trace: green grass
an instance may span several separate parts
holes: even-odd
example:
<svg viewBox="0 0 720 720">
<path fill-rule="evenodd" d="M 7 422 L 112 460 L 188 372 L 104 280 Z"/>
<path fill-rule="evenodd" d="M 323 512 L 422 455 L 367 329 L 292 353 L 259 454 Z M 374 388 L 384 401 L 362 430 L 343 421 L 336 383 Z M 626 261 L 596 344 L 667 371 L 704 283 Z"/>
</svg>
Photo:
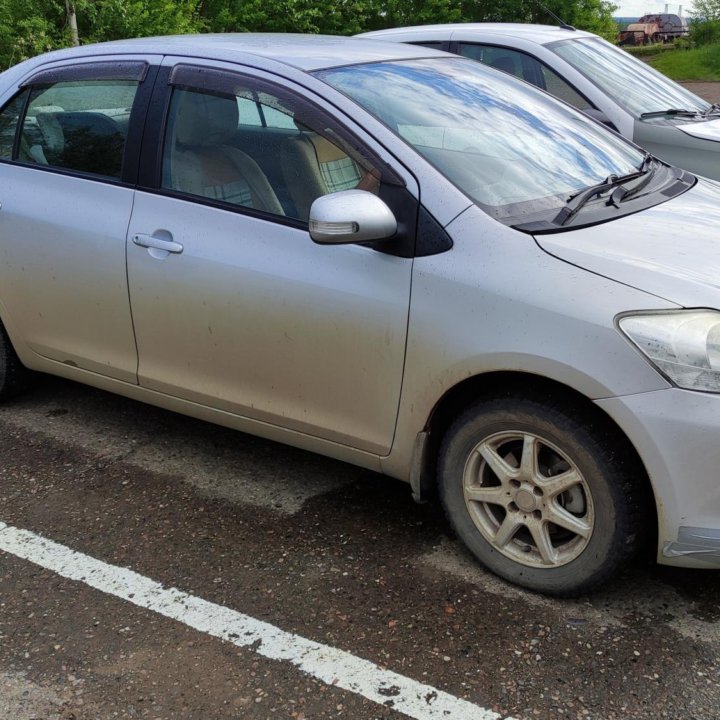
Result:
<svg viewBox="0 0 720 720">
<path fill-rule="evenodd" d="M 648 61 L 653 67 L 676 81 L 720 81 L 720 44 L 714 44 L 688 50 L 679 50 L 650 58 Z"/>
<path fill-rule="evenodd" d="M 644 57 L 656 55 L 676 50 L 673 44 L 656 43 L 642 46 L 631 46 L 629 45 L 623 46 L 623 49 L 632 55 L 639 57 Z"/>
</svg>

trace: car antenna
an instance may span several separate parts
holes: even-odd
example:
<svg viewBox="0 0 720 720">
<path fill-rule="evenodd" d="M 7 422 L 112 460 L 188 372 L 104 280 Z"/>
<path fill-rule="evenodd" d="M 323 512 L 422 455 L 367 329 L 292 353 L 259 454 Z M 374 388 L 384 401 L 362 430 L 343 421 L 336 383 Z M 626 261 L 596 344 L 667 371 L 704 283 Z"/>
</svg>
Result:
<svg viewBox="0 0 720 720">
<path fill-rule="evenodd" d="M 566 23 L 539 0 L 535 0 L 536 3 L 557 22 L 560 27 L 567 30 L 576 31 L 576 28 Z"/>
</svg>

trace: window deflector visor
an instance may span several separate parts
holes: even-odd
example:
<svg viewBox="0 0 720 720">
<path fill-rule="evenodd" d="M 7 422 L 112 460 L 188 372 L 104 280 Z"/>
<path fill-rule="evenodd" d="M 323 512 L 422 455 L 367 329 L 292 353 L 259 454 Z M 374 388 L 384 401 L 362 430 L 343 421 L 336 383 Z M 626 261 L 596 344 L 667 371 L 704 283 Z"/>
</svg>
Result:
<svg viewBox="0 0 720 720">
<path fill-rule="evenodd" d="M 54 84 L 60 82 L 68 82 L 92 80 L 120 80 L 141 82 L 145 79 L 148 69 L 148 63 L 141 61 L 103 61 L 62 66 L 41 70 L 22 82 L 20 87 Z"/>
</svg>

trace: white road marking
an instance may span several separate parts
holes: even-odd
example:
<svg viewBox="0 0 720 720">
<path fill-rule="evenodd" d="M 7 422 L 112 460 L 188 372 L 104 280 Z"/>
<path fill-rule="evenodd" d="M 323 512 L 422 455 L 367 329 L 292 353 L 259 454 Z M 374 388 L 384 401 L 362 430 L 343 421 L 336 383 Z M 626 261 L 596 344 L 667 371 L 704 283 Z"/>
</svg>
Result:
<svg viewBox="0 0 720 720">
<path fill-rule="evenodd" d="M 231 609 L 161 584 L 130 570 L 106 563 L 30 532 L 0 522 L 0 550 L 31 562 L 71 580 L 81 582 L 93 588 L 182 623 L 199 631 L 242 647 L 252 646 L 253 651 L 269 659 L 288 662 L 301 671 L 329 685 L 341 688 L 419 720 L 501 720 L 503 716 L 410 678 L 382 668 L 351 653 L 318 643 Z"/>
</svg>

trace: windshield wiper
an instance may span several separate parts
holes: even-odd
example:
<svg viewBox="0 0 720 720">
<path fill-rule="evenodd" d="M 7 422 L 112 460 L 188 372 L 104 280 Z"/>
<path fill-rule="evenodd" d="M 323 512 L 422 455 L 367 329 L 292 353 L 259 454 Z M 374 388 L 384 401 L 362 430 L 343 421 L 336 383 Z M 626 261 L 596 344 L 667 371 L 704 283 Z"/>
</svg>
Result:
<svg viewBox="0 0 720 720">
<path fill-rule="evenodd" d="M 562 226 L 575 216 L 584 205 L 594 197 L 618 186 L 618 191 L 623 190 L 616 196 L 614 192 L 607 204 L 617 204 L 630 193 L 634 193 L 639 188 L 633 188 L 629 190 L 622 184 L 646 175 L 646 179 L 642 184 L 643 188 L 654 173 L 652 166 L 654 159 L 650 153 L 645 153 L 642 162 L 636 171 L 622 175 L 610 175 L 602 182 L 587 188 L 569 197 L 565 205 L 551 221 L 554 224 Z"/>
<path fill-rule="evenodd" d="M 716 114 L 720 114 L 720 104 L 712 104 L 709 108 L 702 113 L 703 117 L 708 117 Z"/>
<path fill-rule="evenodd" d="M 654 158 L 650 153 L 646 153 L 638 171 L 645 174 L 641 180 L 630 189 L 623 185 L 618 186 L 612 193 L 606 204 L 619 207 L 620 203 L 646 187 L 655 173 Z"/>
<path fill-rule="evenodd" d="M 701 114 L 699 110 L 693 110 L 677 108 L 668 108 L 668 109 L 643 113 L 639 116 L 642 119 L 655 117 L 670 116 L 695 117 Z"/>
<path fill-rule="evenodd" d="M 592 198 L 625 182 L 643 176 L 641 170 L 636 172 L 621 176 L 612 175 L 602 182 L 589 187 L 570 197 L 565 205 L 552 220 L 553 224 L 563 226 L 578 213 L 581 208 Z"/>
<path fill-rule="evenodd" d="M 668 108 L 670 109 L 642 113 L 639 119 L 644 119 L 656 117 L 672 116 L 691 117 L 696 117 L 700 115 L 700 111 L 696 110 L 679 109 L 675 108 Z"/>
</svg>

